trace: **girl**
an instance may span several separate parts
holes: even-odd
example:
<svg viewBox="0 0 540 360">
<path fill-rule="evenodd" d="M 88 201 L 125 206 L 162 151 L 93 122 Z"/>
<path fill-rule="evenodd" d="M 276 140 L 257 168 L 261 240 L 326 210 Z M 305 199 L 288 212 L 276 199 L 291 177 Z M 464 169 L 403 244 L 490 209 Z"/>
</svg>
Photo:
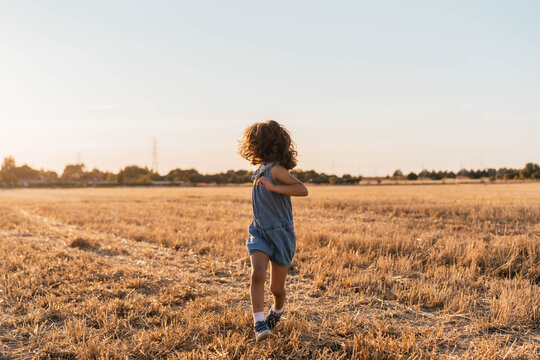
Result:
<svg viewBox="0 0 540 360">
<path fill-rule="evenodd" d="M 285 301 L 285 279 L 295 251 L 296 245 L 290 196 L 308 196 L 308 189 L 288 171 L 295 167 L 297 163 L 295 146 L 288 131 L 281 125 L 272 120 L 261 123 L 256 123 L 246 129 L 239 147 L 239 152 L 242 157 L 259 167 L 252 176 L 253 183 L 252 194 L 253 219 L 249 229 L 249 238 L 246 243 L 251 259 L 252 269 L 250 290 L 255 332 L 257 342 L 267 338 L 283 313 Z M 274 297 L 274 304 L 268 315 L 264 318 L 264 290 L 267 266 L 269 259 L 271 264 L 271 291 Z"/>
</svg>

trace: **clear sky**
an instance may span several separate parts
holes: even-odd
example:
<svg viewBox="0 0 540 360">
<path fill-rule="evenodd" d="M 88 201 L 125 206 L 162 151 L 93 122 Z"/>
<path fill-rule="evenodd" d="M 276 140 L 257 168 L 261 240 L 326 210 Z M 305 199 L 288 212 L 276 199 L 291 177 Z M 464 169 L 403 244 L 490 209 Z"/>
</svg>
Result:
<svg viewBox="0 0 540 360">
<path fill-rule="evenodd" d="M 404 172 L 422 170 L 497 167 L 523 167 L 527 161 L 540 162 L 540 1 L 293 1 L 115 1 L 4 1 L 0 1 L 0 158 L 12 154 L 18 163 L 59 171 L 80 158 L 88 166 L 115 171 L 129 164 L 152 165 L 152 138 L 157 137 L 160 174 L 177 167 L 194 167 L 205 173 L 251 166 L 236 154 L 237 142 L 244 128 L 254 122 L 273 119 L 287 126 L 299 148 L 299 168 L 344 174 L 385 175 L 400 167 Z"/>
</svg>

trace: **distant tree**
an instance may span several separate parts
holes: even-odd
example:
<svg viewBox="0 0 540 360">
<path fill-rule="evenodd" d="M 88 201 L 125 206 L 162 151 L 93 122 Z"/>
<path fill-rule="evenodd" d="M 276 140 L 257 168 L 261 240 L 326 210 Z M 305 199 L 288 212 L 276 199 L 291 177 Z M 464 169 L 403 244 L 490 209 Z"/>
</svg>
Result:
<svg viewBox="0 0 540 360">
<path fill-rule="evenodd" d="M 57 183 L 61 180 L 60 179 L 58 175 L 55 171 L 47 171 L 42 169 L 41 171 L 40 169 L 40 176 L 46 183 L 51 184 Z"/>
<path fill-rule="evenodd" d="M 461 169 L 457 174 L 458 177 L 469 177 L 469 173 L 468 170 L 464 169 Z"/>
<path fill-rule="evenodd" d="M 506 180 L 518 179 L 520 176 L 520 171 L 516 169 L 512 169 L 502 168 L 498 170 L 497 178 L 498 178 Z"/>
<path fill-rule="evenodd" d="M 403 177 L 403 174 L 401 170 L 400 169 L 396 169 L 398 170 L 395 170 L 392 176 L 395 178 L 398 178 Z"/>
<path fill-rule="evenodd" d="M 107 181 L 112 182 L 116 182 L 118 180 L 118 176 L 112 173 L 107 173 L 106 180 Z"/>
<path fill-rule="evenodd" d="M 232 170 L 230 170 L 225 173 L 218 174 L 218 177 L 215 182 L 219 184 L 220 183 L 232 183 L 236 184 L 247 183 L 251 182 L 251 178 L 252 172 L 251 172 L 244 170 L 240 170 L 236 171 Z"/>
<path fill-rule="evenodd" d="M 143 168 L 140 167 L 135 165 L 130 165 L 121 170 L 118 175 L 118 180 L 119 184 L 137 182 L 140 176 L 143 175 L 150 175 L 150 172 L 147 167 Z"/>
<path fill-rule="evenodd" d="M 410 180 L 416 180 L 418 179 L 418 175 L 413 172 L 411 172 L 407 175 L 407 179 Z"/>
<path fill-rule="evenodd" d="M 353 176 L 349 174 L 345 174 L 339 178 L 338 179 L 338 184 L 357 184 L 362 180 L 361 176 Z"/>
<path fill-rule="evenodd" d="M 136 181 L 136 184 L 141 185 L 150 185 L 152 184 L 152 180 L 151 180 L 149 175 L 147 174 L 142 174 L 140 175 L 139 175 Z"/>
<path fill-rule="evenodd" d="M 345 174 L 338 179 L 338 183 L 345 184 L 352 184 L 356 182 L 354 178 L 349 174 Z"/>
<path fill-rule="evenodd" d="M 519 173 L 520 178 L 525 179 L 540 179 L 540 167 L 538 164 L 532 163 L 527 163 L 525 166 Z"/>
<path fill-rule="evenodd" d="M 1 170 L 3 172 L 10 171 L 8 170 L 12 169 L 16 167 L 15 159 L 11 156 L 9 156 L 4 158 Z"/>
<path fill-rule="evenodd" d="M 152 171 L 151 172 L 149 175 L 150 179 L 154 181 L 161 181 L 166 180 L 166 177 L 159 174 L 159 173 Z"/>
<path fill-rule="evenodd" d="M 472 168 L 469 172 L 469 177 L 473 179 L 480 179 L 488 176 L 488 172 L 486 169 L 482 170 L 478 169 L 479 170 L 472 170 Z"/>
<path fill-rule="evenodd" d="M 193 183 L 202 182 L 203 176 L 196 170 L 192 168 L 187 170 L 176 168 L 178 169 L 171 170 L 165 177 L 166 180 L 177 182 Z"/>
<path fill-rule="evenodd" d="M 84 173 L 83 177 L 85 180 L 102 181 L 106 179 L 108 174 L 96 168 L 95 168 L 90 172 Z"/>
<path fill-rule="evenodd" d="M 33 169 L 27 165 L 23 165 L 23 166 L 14 168 L 10 171 L 12 171 L 15 173 L 15 177 L 19 180 L 36 180 L 40 179 L 40 172 L 37 170 Z"/>
<path fill-rule="evenodd" d="M 6 157 L 3 162 L 2 167 L 0 171 L 0 175 L 3 181 L 7 182 L 11 186 L 17 185 L 19 181 L 36 180 L 40 179 L 40 172 L 26 165 L 18 167 L 16 166 L 15 161 L 13 157 Z"/>
<path fill-rule="evenodd" d="M 318 184 L 329 183 L 329 180 L 330 176 L 324 173 L 317 173 L 316 171 L 312 170 L 306 170 L 308 171 L 300 170 L 296 169 L 291 171 L 291 174 L 300 180 L 300 181 L 308 183 L 313 183 Z"/>
<path fill-rule="evenodd" d="M 417 175 L 421 178 L 429 178 L 431 173 L 430 172 L 426 170 L 423 170 Z"/>
<path fill-rule="evenodd" d="M 85 165 L 83 164 L 70 164 L 65 167 L 65 168 L 63 173 L 60 178 L 63 181 L 79 181 L 84 180 L 85 174 L 85 170 L 84 172 Z"/>
<path fill-rule="evenodd" d="M 441 171 L 435 172 L 437 171 L 432 171 L 429 176 L 432 180 L 439 180 L 443 179 L 444 175 Z"/>
<path fill-rule="evenodd" d="M 0 171 L 0 176 L 2 177 L 2 181 L 3 181 L 9 184 L 8 185 L 12 186 L 16 184 L 18 180 L 14 171 L 16 167 L 15 160 L 13 157 L 9 156 L 9 157 L 4 158 L 1 170 Z"/>
<path fill-rule="evenodd" d="M 188 181 L 193 184 L 202 183 L 206 182 L 205 176 L 195 171 L 195 172 L 188 176 Z"/>
</svg>

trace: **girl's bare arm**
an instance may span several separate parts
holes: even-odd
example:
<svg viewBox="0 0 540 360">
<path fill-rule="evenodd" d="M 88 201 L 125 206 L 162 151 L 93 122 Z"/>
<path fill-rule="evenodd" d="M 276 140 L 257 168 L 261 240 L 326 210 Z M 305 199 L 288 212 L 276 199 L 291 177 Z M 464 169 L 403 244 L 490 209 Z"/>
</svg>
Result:
<svg viewBox="0 0 540 360">
<path fill-rule="evenodd" d="M 271 170 L 271 174 L 277 184 L 273 184 L 269 178 L 263 177 L 259 178 L 257 182 L 258 185 L 263 185 L 270 191 L 286 195 L 295 196 L 308 196 L 308 190 L 305 185 L 301 182 L 295 177 L 289 173 L 289 171 L 280 165 L 275 165 Z"/>
</svg>

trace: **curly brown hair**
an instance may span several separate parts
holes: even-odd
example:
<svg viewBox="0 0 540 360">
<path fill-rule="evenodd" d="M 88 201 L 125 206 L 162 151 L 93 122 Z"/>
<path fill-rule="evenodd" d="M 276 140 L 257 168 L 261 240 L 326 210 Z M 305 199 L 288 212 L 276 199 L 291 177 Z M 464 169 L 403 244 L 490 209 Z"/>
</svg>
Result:
<svg viewBox="0 0 540 360">
<path fill-rule="evenodd" d="M 239 144 L 238 153 L 244 158 L 254 165 L 276 161 L 288 170 L 293 169 L 297 163 L 297 153 L 294 142 L 292 140 L 289 132 L 281 125 L 272 119 L 265 122 L 256 123 L 245 129 L 242 139 Z"/>
</svg>

